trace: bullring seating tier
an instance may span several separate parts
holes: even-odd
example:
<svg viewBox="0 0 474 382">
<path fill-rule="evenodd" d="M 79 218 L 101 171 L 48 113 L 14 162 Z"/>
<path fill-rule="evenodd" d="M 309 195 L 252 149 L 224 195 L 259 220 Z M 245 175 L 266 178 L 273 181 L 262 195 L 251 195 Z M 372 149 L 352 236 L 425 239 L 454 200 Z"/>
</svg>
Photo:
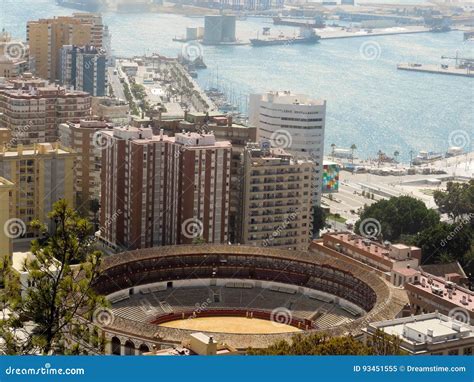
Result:
<svg viewBox="0 0 474 382">
<path fill-rule="evenodd" d="M 291 311 L 293 317 L 301 319 L 311 320 L 315 317 L 319 317 L 316 321 L 317 327 L 324 328 L 353 320 L 353 315 L 348 310 L 338 306 L 330 305 L 323 301 L 315 299 L 292 290 L 293 293 L 283 292 L 274 288 L 265 289 L 256 287 L 250 288 L 238 288 L 225 286 L 226 287 L 187 287 L 162 290 L 145 295 L 141 294 L 136 294 L 113 303 L 112 310 L 114 315 L 125 318 L 129 320 L 149 323 L 158 317 L 172 313 L 188 313 L 201 310 L 242 309 L 266 311 L 270 312 L 276 309 L 286 308 Z M 213 298 L 215 294 L 220 295 L 220 301 L 215 303 Z M 326 312 L 330 312 L 325 319 Z"/>
</svg>

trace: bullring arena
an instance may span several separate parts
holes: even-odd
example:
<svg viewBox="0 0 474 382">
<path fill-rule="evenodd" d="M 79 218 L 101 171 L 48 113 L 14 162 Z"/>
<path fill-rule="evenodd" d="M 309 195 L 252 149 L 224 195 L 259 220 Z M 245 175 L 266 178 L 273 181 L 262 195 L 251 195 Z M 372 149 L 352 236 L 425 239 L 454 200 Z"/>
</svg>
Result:
<svg viewBox="0 0 474 382">
<path fill-rule="evenodd" d="M 203 332 L 220 342 L 241 350 L 251 347 L 265 347 L 280 339 L 289 339 L 296 333 L 324 332 L 330 335 L 359 334 L 368 321 L 377 321 L 395 317 L 403 308 L 406 301 L 402 292 L 363 266 L 351 261 L 313 253 L 253 247 L 221 245 L 184 246 L 162 247 L 126 252 L 105 258 L 101 276 L 96 280 L 95 288 L 97 292 L 106 295 L 111 304 L 111 318 L 102 321 L 102 329 L 108 340 L 107 354 L 139 354 L 150 350 L 179 345 L 190 333 Z"/>
</svg>

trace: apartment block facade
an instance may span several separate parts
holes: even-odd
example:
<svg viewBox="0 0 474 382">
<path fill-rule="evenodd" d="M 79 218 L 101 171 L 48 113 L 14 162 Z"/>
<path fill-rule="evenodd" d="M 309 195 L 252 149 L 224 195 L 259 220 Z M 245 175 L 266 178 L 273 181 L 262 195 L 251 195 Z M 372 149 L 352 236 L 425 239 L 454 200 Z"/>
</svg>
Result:
<svg viewBox="0 0 474 382">
<path fill-rule="evenodd" d="M 12 39 L 11 35 L 3 29 L 0 33 L 0 77 L 8 78 L 15 78 L 21 75 L 21 74 L 30 70 L 29 47 L 21 41 Z"/>
<path fill-rule="evenodd" d="M 288 91 L 280 91 L 261 94 L 251 94 L 249 101 L 249 123 L 257 128 L 258 139 L 267 141 L 274 147 L 282 148 L 298 157 L 309 158 L 315 162 L 315 191 L 313 197 L 315 205 L 320 205 L 322 189 L 325 121 L 326 117 L 326 101 L 314 99 L 302 94 L 295 94 Z"/>
<path fill-rule="evenodd" d="M 91 108 L 91 96 L 84 92 L 68 90 L 62 87 L 50 85 L 44 80 L 26 74 L 20 78 L 0 83 L 0 123 L 11 131 L 11 135 L 15 138 L 15 144 L 21 144 L 30 145 L 35 143 L 54 142 L 58 140 L 58 125 L 70 121 L 78 121 L 89 116 Z"/>
<path fill-rule="evenodd" d="M 236 242 L 247 245 L 278 247 L 297 250 L 307 250 L 312 238 L 312 216 L 315 164 L 309 159 L 297 159 L 291 154 L 282 149 L 264 149 L 255 144 L 248 144 L 243 154 L 241 202 L 241 209 L 237 215 L 239 220 L 239 235 Z"/>
<path fill-rule="evenodd" d="M 179 133 L 173 139 L 163 134 L 153 135 L 151 128 L 116 127 L 111 131 L 104 131 L 105 145 L 102 155 L 101 232 L 103 240 L 114 247 L 132 249 L 164 245 L 189 244 L 199 239 L 209 243 L 226 243 L 228 239 L 228 220 L 230 185 L 230 164 L 231 146 L 230 142 L 216 142 L 213 134 Z"/>
<path fill-rule="evenodd" d="M 0 260 L 3 257 L 10 256 L 12 253 L 12 237 L 8 233 L 9 231 L 8 226 L 10 219 L 14 219 L 13 211 L 14 207 L 12 202 L 13 200 L 13 194 L 15 189 L 15 185 L 11 182 L 5 178 L 0 177 Z"/>
<path fill-rule="evenodd" d="M 30 47 L 30 53 L 35 62 L 35 74 L 40 77 L 53 81 L 60 79 L 60 49 L 66 45 L 73 45 L 82 46 L 91 45 L 99 49 L 103 48 L 104 38 L 104 28 L 101 16 L 97 15 L 77 13 L 72 16 L 64 16 L 27 22 L 27 41 Z"/>
<path fill-rule="evenodd" d="M 19 145 L 14 149 L 0 150 L 0 176 L 10 181 L 16 186 L 13 194 L 12 205 L 15 206 L 14 217 L 21 220 L 26 226 L 25 238 L 35 237 L 35 232 L 27 226 L 32 220 L 37 219 L 44 222 L 48 222 L 47 215 L 52 209 L 54 203 L 60 199 L 66 199 L 71 207 L 74 207 L 73 172 L 75 158 L 76 154 L 69 149 L 61 147 L 57 144 L 44 143 L 26 147 Z"/>
<path fill-rule="evenodd" d="M 107 67 L 107 57 L 101 50 L 91 46 L 80 47 L 71 45 L 65 45 L 60 50 L 60 81 L 63 86 L 67 86 L 76 90 L 84 91 L 95 97 L 99 97 L 106 96 L 108 92 Z"/>
<path fill-rule="evenodd" d="M 100 201 L 101 185 L 100 187 L 101 177 L 102 153 L 101 138 L 98 133 L 102 130 L 111 128 L 111 125 L 103 121 L 91 119 L 92 120 L 82 120 L 77 123 L 73 122 L 69 122 L 59 125 L 59 138 L 62 146 L 71 148 L 77 155 L 74 170 L 74 189 L 76 200 L 76 207 L 81 211 L 86 212 L 90 211 L 91 204 L 92 200 Z"/>
</svg>

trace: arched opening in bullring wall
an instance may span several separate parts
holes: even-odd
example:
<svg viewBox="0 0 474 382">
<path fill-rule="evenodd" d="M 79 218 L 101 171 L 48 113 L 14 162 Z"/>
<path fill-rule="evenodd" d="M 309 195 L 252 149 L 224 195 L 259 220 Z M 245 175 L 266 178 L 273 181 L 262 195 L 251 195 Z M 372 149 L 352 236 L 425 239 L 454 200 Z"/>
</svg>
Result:
<svg viewBox="0 0 474 382">
<path fill-rule="evenodd" d="M 129 340 L 128 339 L 125 343 L 124 348 L 124 354 L 127 355 L 135 355 L 135 346 L 133 342 Z"/>
<path fill-rule="evenodd" d="M 139 353 L 141 354 L 148 353 L 150 351 L 148 346 L 145 344 L 141 344 L 139 348 Z"/>
<path fill-rule="evenodd" d="M 117 337 L 113 337 L 111 341 L 111 348 L 112 346 L 111 353 L 114 355 L 121 355 L 121 342 L 119 338 Z"/>
</svg>

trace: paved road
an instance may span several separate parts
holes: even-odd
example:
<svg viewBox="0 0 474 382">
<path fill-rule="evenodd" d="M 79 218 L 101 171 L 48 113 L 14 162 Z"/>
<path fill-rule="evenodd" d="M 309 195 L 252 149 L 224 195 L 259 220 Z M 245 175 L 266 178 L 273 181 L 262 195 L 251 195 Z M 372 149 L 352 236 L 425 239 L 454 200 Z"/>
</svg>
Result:
<svg viewBox="0 0 474 382">
<path fill-rule="evenodd" d="M 123 86 L 118 75 L 119 74 L 114 74 L 114 72 L 115 68 L 111 67 L 112 68 L 108 68 L 108 74 L 109 82 L 113 90 L 114 94 L 115 97 L 126 101 L 126 98 L 124 93 Z"/>
</svg>

